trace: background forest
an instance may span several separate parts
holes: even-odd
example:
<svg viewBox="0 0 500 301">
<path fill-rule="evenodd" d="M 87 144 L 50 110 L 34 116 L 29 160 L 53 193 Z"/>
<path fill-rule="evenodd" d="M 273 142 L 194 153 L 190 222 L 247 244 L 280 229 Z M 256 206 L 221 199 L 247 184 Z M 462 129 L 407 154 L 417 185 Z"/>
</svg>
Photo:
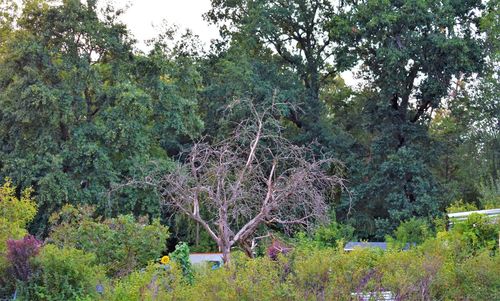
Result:
<svg viewBox="0 0 500 301">
<path fill-rule="evenodd" d="M 236 259 L 246 278 L 253 273 L 281 285 L 258 292 L 274 294 L 260 299 L 302 300 L 325 297 L 325 290 L 345 297 L 357 287 L 337 287 L 345 275 L 330 283 L 308 268 L 346 264 L 359 285 L 402 290 L 400 300 L 429 297 L 452 301 L 473 291 L 466 282 L 485 285 L 484 295 L 463 300 L 488 300 L 500 290 L 497 273 L 487 268 L 498 266 L 498 228 L 477 215 L 453 232 L 445 232 L 443 216 L 448 211 L 500 208 L 499 0 L 365 0 L 361 1 L 297 0 L 211 0 L 212 7 L 203 17 L 219 28 L 221 37 L 205 49 L 197 36 L 165 25 L 148 44 L 148 51 L 138 50 L 137 39 L 119 19 L 124 10 L 96 1 L 0 0 L 0 185 L 0 263 L 16 266 L 15 280 L 25 284 L 39 265 L 44 269 L 17 292 L 42 300 L 69 300 L 108 278 L 126 276 L 124 284 L 115 284 L 112 300 L 140 300 L 119 295 L 132 286 L 150 287 L 151 281 L 166 277 L 171 292 L 186 284 L 195 279 L 186 264 L 187 244 L 194 251 L 217 251 L 217 244 L 200 220 L 212 220 L 216 211 L 205 195 L 197 199 L 192 219 L 167 202 L 177 194 L 163 192 L 184 175 L 177 167 L 192 164 L 195 169 L 202 163 L 190 159 L 198 144 L 221 146 L 221 141 L 260 141 L 233 135 L 252 116 L 268 116 L 271 126 L 262 140 L 266 150 L 258 153 L 260 170 L 272 180 L 276 160 L 267 154 L 296 155 L 283 174 L 285 178 L 302 168 L 310 178 L 333 184 L 316 196 L 317 184 L 291 186 L 279 217 L 300 215 L 308 203 L 301 196 L 324 200 L 323 213 L 329 217 L 303 227 L 285 227 L 278 217 L 256 225 L 242 235 L 269 235 L 297 243 L 297 252 L 288 264 L 273 255 L 258 262 Z M 423 243 L 423 248 L 406 253 L 382 254 L 361 251 L 350 257 L 334 250 L 340 240 L 388 240 L 397 249 L 408 242 Z M 159 278 L 149 268 L 141 275 L 136 271 L 167 251 L 172 251 L 178 263 Z M 216 279 L 236 279 L 230 269 L 217 272 L 220 278 L 205 275 L 189 294 L 212 288 L 228 289 Z M 60 285 L 44 275 L 63 275 L 74 280 L 69 298 L 62 288 L 50 298 L 50 289 Z M 252 218 L 238 211 L 225 230 L 247 223 Z M 247 190 L 263 192 L 249 170 Z M 406 287 L 396 280 L 407 270 L 408 283 L 419 283 L 419 287 Z M 260 268 L 278 264 L 282 269 L 267 275 Z M 246 183 L 233 172 L 224 175 L 229 182 Z M 10 294 L 15 284 L 0 277 L 0 282 Z M 341 78 L 347 71 L 354 75 L 355 82 Z M 153 186 L 153 175 L 167 175 Z M 438 272 L 446 282 L 432 283 Z M 254 250 L 258 256 L 267 253 L 263 246 Z M 469 270 L 485 271 L 483 276 L 468 274 Z M 422 265 L 410 273 L 412 261 Z M 449 292 L 450 282 L 461 290 Z M 423 265 L 428 273 L 418 278 Z M 390 262 L 401 262 L 399 271 Z M 33 266 L 28 259 L 37 255 Z M 237 248 L 245 250 L 244 240 Z M 190 179 L 182 185 L 194 185 Z M 40 250 L 43 239 L 48 244 Z"/>
<path fill-rule="evenodd" d="M 26 1 L 21 7 L 12 1 L 3 0 L 1 5 L 0 58 L 0 178 L 10 177 L 20 191 L 27 187 L 33 187 L 39 210 L 29 231 L 41 237 L 47 234 L 48 218 L 67 204 L 95 206 L 99 214 L 108 217 L 129 213 L 161 218 L 173 231 L 175 239 L 194 242 L 196 229 L 192 224 L 159 205 L 158 195 L 154 190 L 139 187 L 113 188 L 130 179 L 143 177 L 159 167 L 168 173 L 179 156 L 201 137 L 227 138 L 233 123 L 250 114 L 248 107 L 237 103 L 242 100 L 251 101 L 255 107 L 263 109 L 274 103 L 282 104 L 276 117 L 282 124 L 286 138 L 298 145 L 315 144 L 315 151 L 343 163 L 334 172 L 345 179 L 348 191 L 336 191 L 329 199 L 330 208 L 337 221 L 353 226 L 357 237 L 364 239 L 381 239 L 410 217 L 421 217 L 431 221 L 457 200 L 478 208 L 499 207 L 499 160 L 498 1 L 339 1 L 212 1 L 213 7 L 204 17 L 220 27 L 222 39 L 213 42 L 209 50 L 203 50 L 196 36 L 167 28 L 151 41 L 148 54 L 137 50 L 134 39 L 118 18 L 122 11 L 95 2 L 63 1 Z M 351 69 L 359 79 L 356 87 L 347 86 L 339 73 Z"/>
</svg>

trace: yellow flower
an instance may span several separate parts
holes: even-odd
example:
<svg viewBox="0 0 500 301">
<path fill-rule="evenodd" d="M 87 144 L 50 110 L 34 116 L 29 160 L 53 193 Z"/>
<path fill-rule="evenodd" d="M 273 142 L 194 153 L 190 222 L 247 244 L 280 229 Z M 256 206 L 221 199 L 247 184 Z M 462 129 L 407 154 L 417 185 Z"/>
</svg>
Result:
<svg viewBox="0 0 500 301">
<path fill-rule="evenodd" d="M 163 256 L 160 261 L 162 264 L 168 264 L 170 260 L 169 256 Z"/>
</svg>

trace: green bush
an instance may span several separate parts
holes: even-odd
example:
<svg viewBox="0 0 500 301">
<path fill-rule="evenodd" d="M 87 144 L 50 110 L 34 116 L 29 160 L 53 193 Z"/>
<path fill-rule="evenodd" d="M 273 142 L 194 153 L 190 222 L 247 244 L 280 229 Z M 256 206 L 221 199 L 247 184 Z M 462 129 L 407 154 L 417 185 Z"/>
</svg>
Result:
<svg viewBox="0 0 500 301">
<path fill-rule="evenodd" d="M 158 219 L 149 224 L 147 219 L 136 221 L 132 215 L 121 215 L 116 218 L 107 219 L 102 221 L 98 218 L 93 218 L 93 208 L 85 207 L 77 209 L 68 205 L 63 208 L 61 212 L 51 217 L 53 225 L 50 237 L 58 246 L 69 246 L 96 254 L 98 263 L 104 266 L 109 276 L 123 276 L 137 269 L 147 266 L 149 262 L 159 259 L 165 247 L 165 242 L 169 235 L 167 227 L 161 225 Z"/>
<path fill-rule="evenodd" d="M 401 250 L 408 246 L 412 246 L 415 244 L 420 244 L 424 241 L 429 238 L 433 235 L 428 222 L 424 219 L 411 218 L 409 220 L 402 222 L 394 232 L 393 237 L 387 236 L 386 240 L 390 245 L 392 247 Z"/>
<path fill-rule="evenodd" d="M 23 191 L 21 198 L 16 198 L 16 187 L 12 185 L 11 180 L 7 178 L 2 186 L 0 186 L 0 257 L 4 255 L 6 250 L 6 244 L 8 239 L 19 239 L 23 237 L 27 234 L 26 227 L 28 223 L 32 221 L 36 214 L 37 210 L 36 204 L 31 196 L 33 190 L 29 188 Z"/>
<path fill-rule="evenodd" d="M 355 292 L 376 291 L 378 288 L 378 284 L 379 274 L 376 267 L 383 253 L 380 249 L 356 249 L 347 253 L 340 248 L 331 267 L 333 271 L 330 284 L 330 290 L 335 299 L 340 300 L 350 300 L 351 293 Z"/>
<path fill-rule="evenodd" d="M 303 232 L 297 234 L 294 240 L 294 244 L 298 247 L 302 249 L 317 249 L 329 247 L 333 248 L 342 246 L 348 241 L 352 240 L 354 237 L 354 232 L 355 230 L 352 226 L 339 223 L 333 221 L 330 223 L 325 225 L 321 225 L 316 228 L 312 235 L 309 235 Z"/>
<path fill-rule="evenodd" d="M 170 254 L 170 256 L 182 269 L 183 274 L 185 281 L 189 284 L 193 284 L 194 280 L 194 276 L 193 271 L 189 257 L 190 252 L 187 244 L 183 242 L 182 242 L 178 244 L 177 244 L 174 251 Z"/>
<path fill-rule="evenodd" d="M 431 295 L 431 289 L 433 282 L 436 278 L 438 273 L 442 267 L 444 259 L 440 256 L 436 254 L 425 254 L 418 249 L 413 249 L 408 251 L 389 251 L 385 253 L 378 265 L 377 268 L 382 276 L 381 281 L 381 287 L 392 292 L 397 299 L 402 300 L 432 300 Z"/>
<path fill-rule="evenodd" d="M 110 301 L 125 301 L 148 300 L 192 300 L 185 293 L 188 289 L 182 275 L 182 271 L 180 267 L 173 262 L 165 266 L 157 263 L 152 263 L 144 269 L 132 273 L 120 279 L 116 279 L 113 286 L 105 291 L 103 299 Z"/>
<path fill-rule="evenodd" d="M 475 256 L 470 258 L 457 266 L 455 278 L 455 288 L 459 288 L 459 290 L 454 289 L 447 292 L 450 299 L 475 300 L 497 300 L 500 295 L 500 256 L 490 256 L 489 252 L 483 252 Z"/>
<path fill-rule="evenodd" d="M 421 220 L 410 220 L 404 223 L 395 231 L 393 240 L 401 245 L 407 242 L 419 242 L 416 246 L 405 252 L 399 248 L 392 248 L 385 252 L 379 249 L 357 249 L 346 253 L 340 244 L 333 248 L 327 243 L 336 231 L 317 231 L 315 236 L 308 237 L 301 235 L 294 249 L 273 259 L 267 256 L 251 259 L 239 252 L 234 252 L 230 264 L 214 271 L 207 266 L 194 269 L 189 264 L 189 247 L 185 244 L 179 244 L 171 255 L 172 260 L 165 264 L 151 262 L 160 257 L 163 245 L 159 246 L 167 235 L 166 229 L 157 223 L 139 222 L 130 216 L 120 216 L 114 219 L 100 220 L 92 217 L 92 208 L 65 207 L 55 218 L 51 238 L 60 248 L 55 245 L 46 245 L 32 261 L 34 271 L 26 282 L 19 282 L 17 288 L 22 300 L 155 300 L 229 300 L 291 300 L 352 300 L 358 298 L 355 294 L 378 293 L 389 290 L 397 300 L 494 300 L 500 292 L 500 255 L 496 252 L 499 224 L 484 216 L 473 214 L 466 220 L 456 224 L 448 231 L 442 231 L 432 238 L 428 223 Z M 104 278 L 105 271 L 110 276 L 123 276 L 110 279 Z M 98 286 L 103 288 L 101 292 L 96 291 Z"/>
<path fill-rule="evenodd" d="M 294 299 L 315 300 L 322 298 L 326 295 L 332 294 L 330 284 L 334 275 L 334 264 L 338 256 L 337 255 L 334 249 L 324 249 L 313 252 L 301 252 L 295 256 L 292 267 L 293 271 L 288 280 L 293 290 Z"/>
<path fill-rule="evenodd" d="M 449 213 L 455 213 L 460 212 L 473 211 L 478 210 L 477 206 L 475 204 L 467 203 L 462 200 L 458 200 L 446 207 L 446 212 Z"/>
<path fill-rule="evenodd" d="M 463 252 L 469 252 L 470 254 L 474 254 L 484 249 L 494 251 L 498 249 L 498 238 L 500 230 L 500 222 L 492 220 L 492 219 L 484 215 L 473 213 L 464 221 L 455 223 L 450 231 L 452 233 L 457 233 L 466 247 Z"/>
<path fill-rule="evenodd" d="M 39 255 L 34 260 L 36 271 L 32 277 L 26 282 L 22 283 L 18 286 L 18 290 L 21 300 L 48 300 L 52 301 L 81 300 L 87 299 L 92 301 L 98 297 L 96 286 L 105 282 L 104 269 L 96 264 L 96 256 L 70 247 L 58 248 L 57 246 L 49 244 L 42 248 Z"/>
<path fill-rule="evenodd" d="M 0 188 L 0 299 L 4 296 L 10 296 L 14 288 L 14 283 L 7 270 L 9 264 L 6 255 L 8 239 L 20 239 L 27 234 L 26 227 L 28 223 L 32 221 L 35 216 L 37 211 L 37 207 L 35 202 L 31 196 L 33 190 L 29 188 L 23 191 L 20 198 L 16 197 L 16 187 L 12 185 L 12 181 L 7 177 L 4 184 Z"/>
<path fill-rule="evenodd" d="M 341 224 L 336 222 L 331 222 L 330 224 L 321 226 L 316 229 L 313 236 L 314 240 L 319 246 L 324 247 L 337 247 L 338 243 L 340 242 L 344 243 L 353 239 L 355 230 L 352 226 L 348 225 Z"/>
<path fill-rule="evenodd" d="M 143 271 L 134 273 L 115 281 L 114 285 L 105 296 L 105 300 L 203 300 L 207 301 L 274 300 L 300 301 L 307 300 L 356 300 L 354 294 L 377 293 L 389 290 L 397 300 L 494 300 L 500 291 L 500 257 L 486 252 L 471 257 L 457 256 L 456 246 L 449 243 L 460 236 L 453 235 L 445 239 L 429 239 L 421 245 L 408 251 L 393 250 L 384 252 L 380 250 L 366 249 L 357 249 L 351 252 L 345 252 L 341 249 L 326 248 L 320 249 L 297 249 L 285 256 L 280 255 L 276 261 L 265 257 L 251 259 L 239 252 L 233 253 L 230 265 L 216 270 L 207 267 L 195 269 L 194 283 L 190 286 L 184 279 L 181 266 L 174 262 L 165 267 L 159 264 L 151 265 Z"/>
<path fill-rule="evenodd" d="M 285 284 L 286 264 L 287 260 L 272 260 L 267 257 L 263 257 L 251 259 L 240 252 L 231 253 L 232 258 L 230 266 L 228 266 L 214 270 L 207 268 L 199 272 L 196 276 L 195 283 L 190 288 L 186 296 L 187 300 L 259 300 L 290 300 L 290 291 Z"/>
</svg>

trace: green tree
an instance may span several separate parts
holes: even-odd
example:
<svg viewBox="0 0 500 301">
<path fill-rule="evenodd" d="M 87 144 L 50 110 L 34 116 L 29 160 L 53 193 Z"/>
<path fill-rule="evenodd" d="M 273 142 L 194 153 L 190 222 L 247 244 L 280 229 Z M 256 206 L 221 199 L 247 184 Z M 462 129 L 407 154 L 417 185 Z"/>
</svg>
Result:
<svg viewBox="0 0 500 301">
<path fill-rule="evenodd" d="M 220 26 L 222 36 L 238 43 L 245 41 L 253 47 L 258 46 L 272 51 L 276 58 L 289 69 L 293 70 L 302 87 L 302 94 L 287 100 L 295 104 L 300 104 L 300 109 L 294 107 L 286 116 L 287 120 L 299 129 L 300 136 L 296 140 L 307 143 L 318 138 L 323 143 L 328 142 L 327 132 L 324 128 L 325 124 L 321 122 L 325 112 L 323 103 L 320 99 L 320 91 L 324 82 L 353 65 L 355 57 L 349 55 L 349 47 L 340 45 L 340 37 L 347 32 L 346 22 L 340 17 L 343 7 L 325 0 L 261 1 L 262 0 L 250 1 L 242 0 L 236 1 L 212 0 L 212 8 L 206 15 L 207 19 Z"/>
<path fill-rule="evenodd" d="M 48 217 L 66 203 L 84 203 L 97 205 L 99 211 L 108 214 L 127 213 L 159 215 L 159 208 L 156 194 L 151 190 L 130 187 L 110 192 L 113 184 L 142 174 L 152 168 L 166 169 L 169 165 L 168 153 L 175 153 L 186 138 L 196 136 L 202 125 L 196 113 L 196 92 L 188 88 L 196 73 L 184 72 L 190 68 L 189 62 L 177 63 L 173 58 L 155 51 L 148 55 L 133 53 L 133 44 L 126 27 L 117 21 L 120 11 L 106 5 L 100 12 L 96 1 L 67 0 L 57 4 L 41 1 L 26 1 L 14 29 L 7 40 L 0 45 L 0 155 L 0 176 L 9 175 L 23 187 L 33 185 L 40 209 L 33 230 L 46 231 L 45 225 Z"/>
<path fill-rule="evenodd" d="M 482 71 L 484 64 L 484 49 L 478 25 L 483 7 L 480 1 L 388 1 L 368 0 L 353 2 L 352 9 L 345 15 L 354 34 L 345 36 L 344 43 L 355 45 L 355 51 L 361 60 L 366 92 L 357 99 L 363 104 L 362 128 L 369 133 L 369 140 L 362 141 L 361 151 L 350 157 L 356 166 L 352 166 L 354 205 L 356 210 L 377 219 L 375 226 L 379 230 L 365 234 L 381 237 L 395 228 L 399 222 L 414 216 L 430 217 L 437 214 L 450 200 L 443 196 L 441 183 L 431 171 L 433 164 L 441 164 L 436 153 L 436 145 L 429 136 L 428 127 L 434 111 L 445 106 L 447 102 L 454 101 L 448 94 L 457 81 L 466 82 L 476 73 Z"/>
</svg>

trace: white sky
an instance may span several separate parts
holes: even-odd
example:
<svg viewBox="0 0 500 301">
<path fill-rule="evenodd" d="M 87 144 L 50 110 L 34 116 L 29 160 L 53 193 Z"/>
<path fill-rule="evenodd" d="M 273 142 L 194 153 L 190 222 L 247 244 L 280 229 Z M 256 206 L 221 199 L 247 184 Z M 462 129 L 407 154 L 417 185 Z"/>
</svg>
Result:
<svg viewBox="0 0 500 301">
<path fill-rule="evenodd" d="M 208 45 L 210 40 L 218 37 L 218 29 L 204 21 L 202 15 L 210 10 L 210 0 L 115 0 L 112 1 L 118 9 L 130 5 L 126 12 L 122 17 L 122 21 L 126 24 L 131 32 L 137 40 L 139 49 L 146 50 L 144 40 L 150 39 L 158 35 L 154 27 L 158 27 L 165 21 L 172 25 L 177 25 L 182 32 L 186 29 L 191 29 L 195 34 L 199 35 L 201 41 Z"/>
</svg>

